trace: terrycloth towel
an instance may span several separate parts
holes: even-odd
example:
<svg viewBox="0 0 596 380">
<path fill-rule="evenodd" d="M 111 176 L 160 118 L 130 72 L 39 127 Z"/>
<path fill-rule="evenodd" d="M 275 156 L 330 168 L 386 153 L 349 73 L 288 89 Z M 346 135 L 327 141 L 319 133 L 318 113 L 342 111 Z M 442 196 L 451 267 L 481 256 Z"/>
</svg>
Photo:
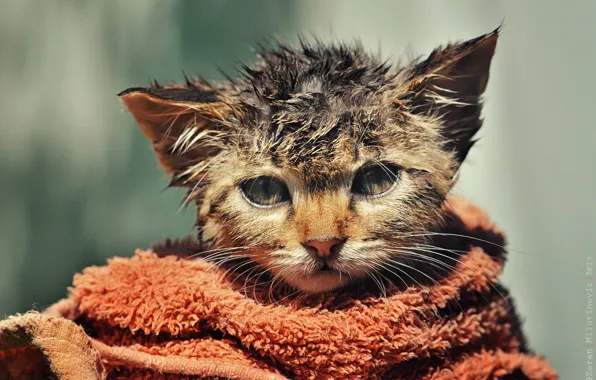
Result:
<svg viewBox="0 0 596 380">
<path fill-rule="evenodd" d="M 384 295 L 364 289 L 313 296 L 279 292 L 249 281 L 239 285 L 240 277 L 231 278 L 221 269 L 201 259 L 190 260 L 176 256 L 161 257 L 152 251 L 137 251 L 133 258 L 112 258 L 104 267 L 91 267 L 76 275 L 68 298 L 52 306 L 42 314 L 30 312 L 0 321 L 0 379 L 58 378 L 63 379 L 141 379 L 206 378 L 257 379 L 342 379 L 346 378 L 431 379 L 556 379 L 557 375 L 544 360 L 528 351 L 506 291 L 496 282 L 504 261 L 503 236 L 482 211 L 461 199 L 453 198 L 446 204 L 454 217 L 444 231 L 461 253 L 455 269 L 433 283 L 400 288 L 390 286 Z M 176 244 L 166 247 L 176 253 Z"/>
</svg>

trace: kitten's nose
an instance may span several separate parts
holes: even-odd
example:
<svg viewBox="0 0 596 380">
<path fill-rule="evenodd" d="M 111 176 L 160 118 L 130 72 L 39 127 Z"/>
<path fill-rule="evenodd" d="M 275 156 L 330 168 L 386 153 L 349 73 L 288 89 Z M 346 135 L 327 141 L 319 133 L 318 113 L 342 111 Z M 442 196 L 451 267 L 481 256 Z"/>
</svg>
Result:
<svg viewBox="0 0 596 380">
<path fill-rule="evenodd" d="M 303 244 L 308 251 L 315 256 L 320 259 L 327 259 L 337 255 L 346 239 L 335 239 L 323 240 L 311 240 L 304 243 Z"/>
</svg>

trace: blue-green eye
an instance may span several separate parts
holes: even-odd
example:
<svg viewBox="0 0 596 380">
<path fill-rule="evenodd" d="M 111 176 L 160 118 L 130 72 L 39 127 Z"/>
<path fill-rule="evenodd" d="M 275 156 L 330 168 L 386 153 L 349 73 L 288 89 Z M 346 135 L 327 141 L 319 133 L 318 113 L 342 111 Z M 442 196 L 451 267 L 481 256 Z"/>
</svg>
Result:
<svg viewBox="0 0 596 380">
<path fill-rule="evenodd" d="M 284 182 L 274 177 L 268 176 L 261 176 L 256 178 L 244 181 L 240 185 L 241 192 L 250 203 L 258 207 L 271 207 L 283 202 L 289 201 L 290 197 L 288 189 Z"/>
<path fill-rule="evenodd" d="M 389 191 L 397 182 L 400 175 L 400 171 L 398 166 L 390 163 L 383 163 L 379 165 L 367 165 L 362 167 L 357 171 L 352 184 L 351 191 L 354 194 L 369 196 L 381 195 Z"/>
</svg>

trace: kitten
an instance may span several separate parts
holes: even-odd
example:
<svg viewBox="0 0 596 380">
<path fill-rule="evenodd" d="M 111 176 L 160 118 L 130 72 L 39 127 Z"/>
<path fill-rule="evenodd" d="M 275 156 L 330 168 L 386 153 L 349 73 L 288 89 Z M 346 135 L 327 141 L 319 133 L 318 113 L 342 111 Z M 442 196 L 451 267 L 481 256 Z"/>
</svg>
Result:
<svg viewBox="0 0 596 380">
<path fill-rule="evenodd" d="M 364 52 L 361 46 L 310 44 L 302 42 L 299 49 L 281 45 L 271 50 L 261 50 L 257 65 L 243 68 L 243 77 L 220 84 L 211 84 L 201 79 L 187 79 L 186 83 L 161 86 L 156 83 L 147 88 L 130 88 L 119 95 L 152 143 L 159 162 L 172 177 L 172 185 L 188 187 L 188 200 L 197 202 L 197 224 L 202 240 L 211 242 L 219 262 L 230 261 L 235 257 L 247 259 L 298 290 L 313 293 L 323 292 L 355 282 L 405 259 L 408 247 L 424 241 L 426 233 L 437 228 L 442 220 L 442 203 L 456 180 L 458 169 L 474 142 L 473 138 L 481 125 L 481 96 L 487 84 L 489 69 L 499 33 L 499 29 L 466 42 L 439 47 L 425 60 L 417 60 L 404 67 L 395 67 Z"/>
</svg>

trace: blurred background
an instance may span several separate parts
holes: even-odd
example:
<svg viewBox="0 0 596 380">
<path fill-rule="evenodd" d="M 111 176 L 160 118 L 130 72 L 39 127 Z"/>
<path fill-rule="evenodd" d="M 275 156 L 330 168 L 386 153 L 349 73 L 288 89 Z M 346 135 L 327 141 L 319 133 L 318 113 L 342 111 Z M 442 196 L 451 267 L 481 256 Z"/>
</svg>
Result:
<svg viewBox="0 0 596 380">
<path fill-rule="evenodd" d="M 567 2 L 552 0 L 483 2 L 473 1 L 221 1 L 49 1 L 3 0 L 0 26 L 0 318 L 34 308 L 40 310 L 65 295 L 73 274 L 88 265 L 103 265 L 109 256 L 132 254 L 134 249 L 170 237 L 183 237 L 192 231 L 193 211 L 178 211 L 182 194 L 174 190 L 163 191 L 168 181 L 158 168 L 150 148 L 130 116 L 124 112 L 116 93 L 128 87 L 144 85 L 154 78 L 163 83 L 182 80 L 182 71 L 215 80 L 222 79 L 217 66 L 233 74 L 235 62 L 254 62 L 252 46 L 268 37 L 296 41 L 297 33 L 313 34 L 324 40 L 360 38 L 370 49 L 396 59 L 429 52 L 436 44 L 483 35 L 505 21 L 486 94 L 485 123 L 481 138 L 463 168 L 461 182 L 456 190 L 487 209 L 508 235 L 511 248 L 522 252 L 511 252 L 503 280 L 514 296 L 532 348 L 546 356 L 564 379 L 583 377 L 587 367 L 584 334 L 586 322 L 585 261 L 593 254 L 591 235 L 596 233 L 593 166 L 596 162 L 593 94 L 596 87 L 596 2 L 590 0 Z"/>
</svg>

